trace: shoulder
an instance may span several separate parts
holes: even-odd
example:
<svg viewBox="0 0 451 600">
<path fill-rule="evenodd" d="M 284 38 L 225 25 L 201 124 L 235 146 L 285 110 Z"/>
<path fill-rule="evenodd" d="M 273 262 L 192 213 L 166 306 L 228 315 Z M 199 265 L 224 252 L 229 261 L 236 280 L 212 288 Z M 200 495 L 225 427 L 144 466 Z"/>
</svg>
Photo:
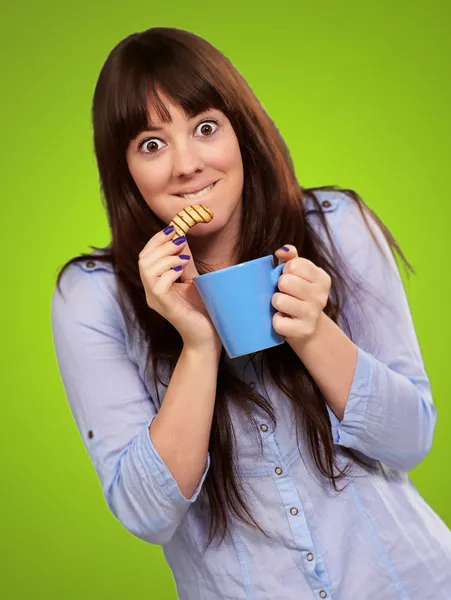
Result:
<svg viewBox="0 0 451 600">
<path fill-rule="evenodd" d="M 52 311 L 64 313 L 70 312 L 81 317 L 87 317 L 96 319 L 105 318 L 106 314 L 112 316 L 113 308 L 116 304 L 117 294 L 116 269 L 110 261 L 100 260 L 105 253 L 100 251 L 95 251 L 72 263 L 67 266 L 61 276 L 59 286 L 55 285 L 52 297 Z"/>
<path fill-rule="evenodd" d="M 333 189 L 326 189 L 313 188 L 313 189 L 304 191 L 303 205 L 305 217 L 310 226 L 314 228 L 317 234 L 324 238 L 326 233 L 325 228 L 325 222 L 334 238 L 339 228 L 341 220 L 343 215 L 351 210 L 353 205 L 357 208 L 357 203 L 352 196 L 348 195 L 345 190 Z"/>
<path fill-rule="evenodd" d="M 111 285 L 115 280 L 116 269 L 112 262 L 106 259 L 106 251 L 97 250 L 69 264 L 64 271 L 61 277 L 61 282 L 65 287 L 82 286 L 91 287 L 90 279 L 99 282 L 104 280 Z"/>
<path fill-rule="evenodd" d="M 117 272 L 116 268 L 111 261 L 105 259 L 107 254 L 106 250 L 98 250 L 86 255 L 84 259 L 76 262 L 75 265 L 79 268 L 86 273 L 104 273 L 114 274 Z"/>
<path fill-rule="evenodd" d="M 304 214 L 310 216 L 321 213 L 335 213 L 341 209 L 346 202 L 348 198 L 345 193 L 339 190 L 323 189 L 313 189 L 304 192 Z"/>
<path fill-rule="evenodd" d="M 351 229 L 354 236 L 361 234 L 366 238 L 370 233 L 368 227 L 370 227 L 372 232 L 379 238 L 383 237 L 374 217 L 375 214 L 356 193 L 351 190 L 312 189 L 305 197 L 303 202 L 304 206 L 304 214 L 309 222 L 319 230 L 324 229 L 322 215 L 336 238 L 341 237 L 343 228 L 347 230 Z M 368 222 L 368 226 L 362 214 L 363 212 Z"/>
<path fill-rule="evenodd" d="M 353 198 L 347 195 L 344 191 L 333 189 L 314 189 L 304 192 L 303 204 L 304 206 L 304 215 L 308 224 L 327 246 L 330 247 L 330 242 L 326 230 L 326 226 L 335 244 L 339 237 L 340 226 L 344 213 L 349 212 L 352 204 L 356 204 Z"/>
<path fill-rule="evenodd" d="M 304 211 L 306 218 L 320 238 L 333 253 L 338 262 L 343 263 L 356 274 L 360 273 L 366 275 L 368 270 L 371 266 L 387 264 L 396 277 L 399 277 L 396 261 L 385 234 L 382 228 L 387 228 L 372 209 L 353 191 L 331 190 L 314 190 L 316 202 L 310 198 Z M 320 213 L 324 213 L 324 217 L 335 247 L 331 247 Z"/>
</svg>

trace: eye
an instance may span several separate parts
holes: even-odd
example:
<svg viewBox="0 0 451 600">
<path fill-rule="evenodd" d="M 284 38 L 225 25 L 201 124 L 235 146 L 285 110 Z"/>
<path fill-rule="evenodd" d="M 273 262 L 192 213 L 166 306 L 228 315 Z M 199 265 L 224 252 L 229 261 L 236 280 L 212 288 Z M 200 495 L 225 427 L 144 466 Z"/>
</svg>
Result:
<svg viewBox="0 0 451 600">
<path fill-rule="evenodd" d="M 144 149 L 144 153 L 153 154 L 155 154 L 157 150 L 158 152 L 159 147 L 156 147 L 157 141 L 161 142 L 162 141 L 158 138 L 146 138 L 139 144 L 138 148 L 141 152 L 141 149 L 146 148 L 149 150 L 150 147 L 152 147 L 152 151 L 145 151 Z"/>
<path fill-rule="evenodd" d="M 213 120 L 204 120 L 206 121 L 202 121 L 198 126 L 199 128 L 202 124 L 203 127 L 205 124 L 206 123 L 214 123 L 216 127 L 218 125 L 217 121 Z M 206 137 L 209 137 L 215 133 L 216 129 L 214 129 L 214 131 Z M 201 136 L 204 137 L 206 136 Z"/>
<path fill-rule="evenodd" d="M 146 138 L 140 142 L 138 146 L 138 150 L 142 151 L 147 154 L 156 154 L 160 149 L 157 144 L 157 141 L 162 142 L 163 141 L 159 138 L 152 137 L 154 138 Z M 203 121 L 197 125 L 196 130 L 201 126 L 201 132 L 204 127 L 211 127 L 211 125 L 206 125 L 206 124 L 214 123 L 215 128 L 212 132 L 207 135 L 201 135 L 201 137 L 211 137 L 216 131 L 218 126 L 218 122 L 212 119 L 208 119 Z M 149 149 L 152 147 L 152 150 Z"/>
</svg>

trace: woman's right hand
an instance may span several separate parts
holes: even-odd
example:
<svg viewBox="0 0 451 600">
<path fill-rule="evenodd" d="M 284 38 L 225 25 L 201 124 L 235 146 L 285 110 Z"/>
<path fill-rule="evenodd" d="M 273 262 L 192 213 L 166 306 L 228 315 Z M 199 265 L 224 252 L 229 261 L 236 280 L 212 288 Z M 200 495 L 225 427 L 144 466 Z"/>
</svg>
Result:
<svg viewBox="0 0 451 600">
<path fill-rule="evenodd" d="M 209 316 L 202 299 L 192 279 L 199 275 L 186 240 L 177 245 L 172 241 L 178 238 L 173 231 L 167 235 L 162 230 L 152 237 L 140 253 L 138 263 L 140 276 L 144 287 L 147 303 L 149 307 L 155 310 L 172 324 L 181 335 L 184 345 L 193 348 L 199 348 L 212 347 L 219 352 L 222 347 L 222 343 Z M 181 266 L 183 270 L 173 270 L 176 266 Z M 181 276 L 182 283 L 175 282 Z"/>
</svg>

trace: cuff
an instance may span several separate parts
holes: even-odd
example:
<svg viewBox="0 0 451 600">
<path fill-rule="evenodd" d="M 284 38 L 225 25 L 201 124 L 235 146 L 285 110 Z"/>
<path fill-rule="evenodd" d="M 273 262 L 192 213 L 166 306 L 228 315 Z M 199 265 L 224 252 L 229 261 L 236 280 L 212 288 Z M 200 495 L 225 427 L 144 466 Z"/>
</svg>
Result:
<svg viewBox="0 0 451 600">
<path fill-rule="evenodd" d="M 357 346 L 357 361 L 353 379 L 349 395 L 346 403 L 344 415 L 341 422 L 327 404 L 326 404 L 331 422 L 333 442 L 346 447 L 351 447 L 355 438 L 363 436 L 366 426 L 366 416 L 372 380 L 373 370 L 372 356 Z"/>
<path fill-rule="evenodd" d="M 140 433 L 137 439 L 141 452 L 139 452 L 144 472 L 158 483 L 167 498 L 173 501 L 177 501 L 182 504 L 192 503 L 197 499 L 210 466 L 210 455 L 208 452 L 206 462 L 202 476 L 197 487 L 190 499 L 185 498 L 171 472 L 160 456 L 153 443 L 150 436 L 149 428 L 156 414 L 151 419 Z"/>
</svg>

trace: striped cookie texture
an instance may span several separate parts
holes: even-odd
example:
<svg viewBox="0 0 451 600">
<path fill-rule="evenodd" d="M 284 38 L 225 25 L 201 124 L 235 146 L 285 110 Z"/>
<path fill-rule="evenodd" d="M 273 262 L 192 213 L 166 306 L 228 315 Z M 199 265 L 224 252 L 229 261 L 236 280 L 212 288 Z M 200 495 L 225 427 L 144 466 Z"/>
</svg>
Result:
<svg viewBox="0 0 451 600">
<path fill-rule="evenodd" d="M 213 219 L 214 215 L 213 211 L 208 206 L 197 204 L 191 205 L 185 208 L 176 215 L 169 225 L 174 226 L 175 232 L 178 236 L 185 235 L 189 229 L 199 223 L 208 223 Z"/>
</svg>

